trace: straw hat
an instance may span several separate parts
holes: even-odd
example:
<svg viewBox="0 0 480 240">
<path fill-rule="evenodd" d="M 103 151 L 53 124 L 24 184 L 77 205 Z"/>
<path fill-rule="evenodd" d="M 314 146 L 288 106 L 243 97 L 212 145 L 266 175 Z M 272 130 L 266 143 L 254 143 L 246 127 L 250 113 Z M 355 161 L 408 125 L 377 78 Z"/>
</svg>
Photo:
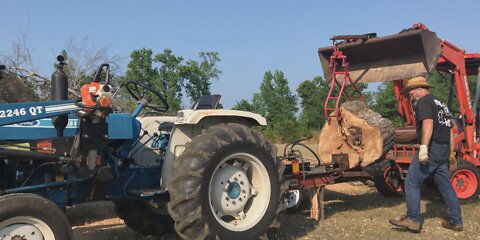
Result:
<svg viewBox="0 0 480 240">
<path fill-rule="evenodd" d="M 403 90 L 404 95 L 405 94 L 408 94 L 410 90 L 418 88 L 432 88 L 433 86 L 427 83 L 426 78 L 421 76 L 417 77 L 415 77 L 411 79 L 408 80 L 406 85 Z"/>
</svg>

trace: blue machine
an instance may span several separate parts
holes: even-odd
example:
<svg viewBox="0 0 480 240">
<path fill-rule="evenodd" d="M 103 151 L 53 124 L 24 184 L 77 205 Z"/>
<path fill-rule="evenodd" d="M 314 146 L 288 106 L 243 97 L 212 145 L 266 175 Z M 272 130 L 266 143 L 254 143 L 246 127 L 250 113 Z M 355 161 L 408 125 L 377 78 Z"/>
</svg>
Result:
<svg viewBox="0 0 480 240">
<path fill-rule="evenodd" d="M 0 140 L 35 140 L 56 137 L 56 130 L 52 122 L 51 118 L 45 118 L 41 119 L 38 119 L 6 125 L 0 127 Z M 140 127 L 140 123 L 137 119 L 133 118 L 131 114 L 116 113 L 105 117 L 108 125 L 108 131 L 109 139 L 136 139 L 139 137 Z M 73 137 L 79 129 L 79 117 L 69 113 L 68 119 L 68 123 L 64 131 L 64 136 Z"/>
<path fill-rule="evenodd" d="M 139 102 L 133 114 L 113 113 L 109 106 L 101 106 L 96 102 L 98 95 L 108 93 L 109 89 L 105 87 L 108 82 L 108 64 L 101 65 L 94 79 L 95 85 L 101 87 L 93 92 L 87 89 L 95 105 L 85 105 L 85 99 L 81 101 L 66 100 L 66 89 L 66 79 L 62 70 L 54 74 L 58 74 L 56 82 L 65 86 L 52 86 L 52 98 L 57 101 L 2 104 L 0 110 L 0 196 L 15 193 L 33 193 L 51 200 L 62 209 L 71 204 L 94 200 L 111 199 L 140 199 L 145 200 L 162 198 L 166 193 L 160 189 L 161 164 L 146 167 L 137 165 L 129 156 L 133 147 L 140 144 L 141 124 L 136 118 L 145 106 L 158 111 L 165 111 L 169 108 L 162 96 L 156 96 L 164 105 L 150 105 L 149 100 L 138 94 L 132 94 Z M 165 148 L 168 143 L 168 136 L 153 134 L 154 138 L 148 141 Z M 98 83 L 103 69 L 107 70 L 104 86 Z M 131 82 L 135 89 L 145 86 Z"/>
</svg>

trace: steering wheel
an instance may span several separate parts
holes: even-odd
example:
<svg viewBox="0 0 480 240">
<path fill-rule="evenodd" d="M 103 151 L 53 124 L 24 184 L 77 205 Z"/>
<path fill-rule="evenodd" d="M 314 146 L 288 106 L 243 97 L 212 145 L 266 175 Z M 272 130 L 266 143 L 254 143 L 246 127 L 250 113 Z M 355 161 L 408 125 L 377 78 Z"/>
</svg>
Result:
<svg viewBox="0 0 480 240">
<path fill-rule="evenodd" d="M 162 112 L 166 112 L 169 108 L 168 104 L 164 97 L 159 93 L 151 88 L 143 84 L 131 81 L 128 81 L 125 86 L 130 95 L 138 101 L 144 106 L 149 108 L 155 111 Z M 161 103 L 161 105 L 153 104 L 150 102 L 152 100 L 144 93 L 151 93 L 160 99 Z"/>
</svg>

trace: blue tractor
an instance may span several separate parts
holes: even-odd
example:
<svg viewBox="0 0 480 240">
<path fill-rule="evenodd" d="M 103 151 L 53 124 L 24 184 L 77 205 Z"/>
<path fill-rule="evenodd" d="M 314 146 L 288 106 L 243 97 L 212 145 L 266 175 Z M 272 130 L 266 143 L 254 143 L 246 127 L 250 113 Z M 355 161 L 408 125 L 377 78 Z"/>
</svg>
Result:
<svg viewBox="0 0 480 240">
<path fill-rule="evenodd" d="M 161 235 L 175 230 L 182 239 L 255 239 L 262 235 L 275 220 L 282 201 L 281 178 L 284 166 L 276 155 L 276 148 L 259 132 L 250 127 L 257 125 L 265 125 L 266 121 L 261 115 L 241 111 L 217 109 L 220 95 L 202 97 L 192 109 L 179 111 L 175 117 L 160 116 L 138 117 L 145 108 L 161 113 L 168 110 L 168 105 L 163 96 L 155 90 L 138 82 L 131 81 L 125 84 L 127 91 L 138 103 L 134 113 L 113 113 L 113 100 L 109 85 L 109 64 L 101 64 L 91 83 L 81 86 L 81 99 L 68 100 L 67 77 L 63 71 L 63 58 L 59 56 L 58 70 L 52 75 L 52 101 L 46 102 L 11 103 L 0 105 L 0 239 L 72 239 L 72 231 L 65 215 L 66 207 L 89 201 L 109 200 L 114 202 L 116 214 L 132 229 L 147 235 Z"/>
</svg>

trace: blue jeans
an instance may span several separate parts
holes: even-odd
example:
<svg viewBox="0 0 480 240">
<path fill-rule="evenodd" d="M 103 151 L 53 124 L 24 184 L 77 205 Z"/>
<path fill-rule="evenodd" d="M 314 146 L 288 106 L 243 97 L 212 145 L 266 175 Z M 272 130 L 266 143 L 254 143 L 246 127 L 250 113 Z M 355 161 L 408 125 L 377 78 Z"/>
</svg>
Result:
<svg viewBox="0 0 480 240">
<path fill-rule="evenodd" d="M 447 215 L 451 223 L 456 224 L 462 224 L 461 211 L 458 199 L 450 181 L 448 166 L 448 160 L 450 152 L 449 145 L 447 144 L 440 144 L 432 142 L 429 146 L 429 162 L 426 164 L 420 164 L 418 157 L 418 152 L 414 157 L 408 169 L 408 173 L 405 182 L 405 194 L 407 209 L 407 218 L 419 224 L 421 223 L 420 212 L 421 188 L 423 181 L 429 176 L 433 177 L 439 191 L 442 196 L 447 209 Z"/>
</svg>

